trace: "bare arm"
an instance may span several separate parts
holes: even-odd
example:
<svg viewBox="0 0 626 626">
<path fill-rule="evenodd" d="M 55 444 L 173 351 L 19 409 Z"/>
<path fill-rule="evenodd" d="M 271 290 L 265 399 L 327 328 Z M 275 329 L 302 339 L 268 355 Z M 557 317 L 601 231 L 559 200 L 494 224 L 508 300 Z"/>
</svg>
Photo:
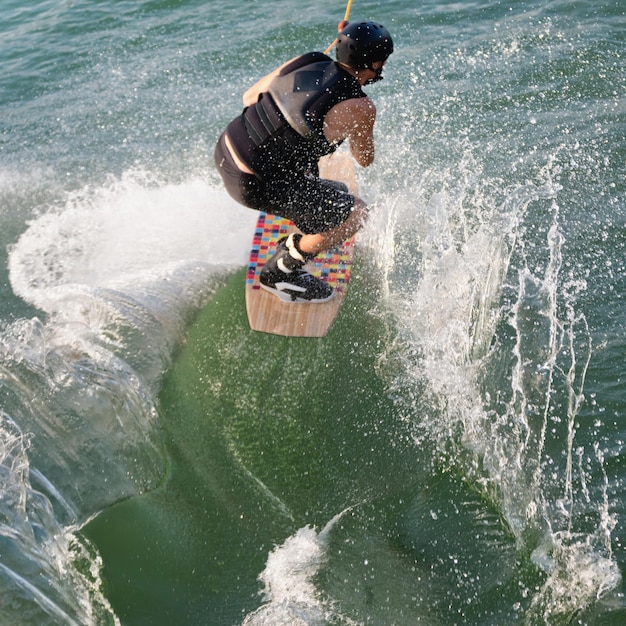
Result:
<svg viewBox="0 0 626 626">
<path fill-rule="evenodd" d="M 354 99 L 350 99 L 339 103 L 330 110 L 325 119 L 324 126 L 324 132 L 326 139 L 332 143 L 348 139 L 351 153 L 358 164 L 364 167 L 371 165 L 374 160 L 375 151 L 374 146 L 373 130 L 376 116 L 376 107 L 369 97 Z"/>
</svg>

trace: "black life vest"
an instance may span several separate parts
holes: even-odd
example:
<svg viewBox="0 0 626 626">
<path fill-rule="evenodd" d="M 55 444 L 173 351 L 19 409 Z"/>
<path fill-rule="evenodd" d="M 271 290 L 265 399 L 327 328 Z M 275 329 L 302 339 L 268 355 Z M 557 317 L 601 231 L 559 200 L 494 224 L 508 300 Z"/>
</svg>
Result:
<svg viewBox="0 0 626 626">
<path fill-rule="evenodd" d="M 229 127 L 229 136 L 240 158 L 262 177 L 282 176 L 290 171 L 316 170 L 318 158 L 335 151 L 340 143 L 329 143 L 324 134 L 324 118 L 333 106 L 348 99 L 366 97 L 358 81 L 325 54 L 313 52 L 297 58 L 282 69 L 281 73 L 272 80 L 266 93 L 261 94 L 257 102 L 244 110 L 237 122 Z"/>
</svg>

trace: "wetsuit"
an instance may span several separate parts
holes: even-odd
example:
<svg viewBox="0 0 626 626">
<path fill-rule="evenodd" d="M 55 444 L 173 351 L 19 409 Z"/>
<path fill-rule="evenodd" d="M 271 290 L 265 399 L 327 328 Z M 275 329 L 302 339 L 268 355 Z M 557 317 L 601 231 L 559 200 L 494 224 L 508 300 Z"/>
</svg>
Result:
<svg viewBox="0 0 626 626">
<path fill-rule="evenodd" d="M 345 188 L 319 178 L 317 164 L 319 158 L 335 151 L 339 144 L 329 144 L 324 135 L 324 118 L 333 106 L 348 99 L 366 97 L 358 81 L 325 54 L 314 52 L 299 57 L 285 66 L 254 105 L 245 108 L 241 114 L 231 122 L 218 141 L 215 152 L 215 162 L 229 194 L 243 205 L 291 219 L 305 233 L 324 232 L 344 222 L 349 216 L 354 204 L 354 198 Z M 237 157 L 255 174 L 244 173 L 238 168 L 225 144 L 226 135 Z"/>
</svg>

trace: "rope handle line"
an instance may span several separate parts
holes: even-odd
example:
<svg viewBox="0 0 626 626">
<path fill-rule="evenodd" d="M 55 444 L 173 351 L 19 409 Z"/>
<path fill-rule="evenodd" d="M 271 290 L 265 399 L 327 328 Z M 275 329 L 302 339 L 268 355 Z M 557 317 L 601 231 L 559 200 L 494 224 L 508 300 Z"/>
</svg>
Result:
<svg viewBox="0 0 626 626">
<path fill-rule="evenodd" d="M 348 0 L 343 22 L 348 22 L 350 12 L 352 3 L 353 0 Z M 337 43 L 338 39 L 336 37 L 333 42 L 331 44 L 324 52 L 324 54 L 328 55 L 333 48 L 334 48 Z"/>
</svg>

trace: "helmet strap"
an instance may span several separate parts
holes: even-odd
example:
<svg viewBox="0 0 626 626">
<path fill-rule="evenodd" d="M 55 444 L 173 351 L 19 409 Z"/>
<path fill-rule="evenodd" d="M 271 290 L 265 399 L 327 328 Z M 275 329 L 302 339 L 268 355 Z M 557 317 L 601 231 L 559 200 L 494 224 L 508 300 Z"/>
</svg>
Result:
<svg viewBox="0 0 626 626">
<path fill-rule="evenodd" d="M 377 69 L 376 69 L 372 67 L 367 67 L 367 69 L 375 73 L 377 75 L 376 76 L 366 81 L 365 85 L 369 85 L 378 82 L 383 79 L 382 73 L 384 65 L 382 65 Z"/>
</svg>

